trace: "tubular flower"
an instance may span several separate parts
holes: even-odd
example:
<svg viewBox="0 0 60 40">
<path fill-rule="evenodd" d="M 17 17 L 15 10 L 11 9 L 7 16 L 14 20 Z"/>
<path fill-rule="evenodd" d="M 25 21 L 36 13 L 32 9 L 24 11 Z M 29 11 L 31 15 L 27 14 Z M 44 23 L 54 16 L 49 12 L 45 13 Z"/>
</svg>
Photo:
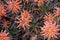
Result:
<svg viewBox="0 0 60 40">
<path fill-rule="evenodd" d="M 10 25 L 10 22 L 5 20 L 5 22 L 4 20 L 2 26 L 3 24 L 3 28 L 6 28 L 9 23 Z"/>
<path fill-rule="evenodd" d="M 21 18 L 26 20 L 26 21 L 30 20 L 31 16 L 31 14 L 28 14 L 30 13 L 26 10 L 22 10 L 24 11 L 21 13 Z"/>
<path fill-rule="evenodd" d="M 21 18 L 16 18 L 20 21 L 16 22 L 19 24 L 18 27 L 21 27 L 25 29 L 25 27 L 29 26 L 29 22 L 31 22 L 31 16 L 28 11 L 24 10 L 21 14 Z"/>
<path fill-rule="evenodd" d="M 40 5 L 44 4 L 45 0 L 33 0 L 39 4 L 37 5 Z"/>
<path fill-rule="evenodd" d="M 56 15 L 59 16 L 60 14 L 60 8 L 58 7 L 54 7 L 58 10 L 56 10 Z"/>
<path fill-rule="evenodd" d="M 16 0 L 10 0 L 8 3 L 8 9 L 13 12 L 18 13 L 18 11 L 21 7 L 21 5 L 18 5 L 22 2 L 18 0 L 14 1 Z"/>
<path fill-rule="evenodd" d="M 51 13 L 47 13 L 44 17 L 45 22 L 46 21 L 53 22 L 55 19 L 54 15 Z"/>
<path fill-rule="evenodd" d="M 2 4 L 0 4 L 0 17 L 5 16 L 6 12 L 6 10 Z"/>
<path fill-rule="evenodd" d="M 9 33 L 6 33 L 6 31 L 2 32 L 1 30 L 0 35 L 0 40 L 10 40 L 10 38 L 8 36 Z"/>
<path fill-rule="evenodd" d="M 38 5 L 42 5 L 45 1 L 46 0 L 38 0 Z"/>
<path fill-rule="evenodd" d="M 57 25 L 55 24 L 57 23 L 47 22 L 43 22 L 45 23 L 44 27 L 41 27 L 42 33 L 43 33 L 42 36 L 48 37 L 48 40 L 50 40 L 52 38 L 57 38 L 57 36 L 59 33 L 58 32 L 59 30 Z"/>
</svg>

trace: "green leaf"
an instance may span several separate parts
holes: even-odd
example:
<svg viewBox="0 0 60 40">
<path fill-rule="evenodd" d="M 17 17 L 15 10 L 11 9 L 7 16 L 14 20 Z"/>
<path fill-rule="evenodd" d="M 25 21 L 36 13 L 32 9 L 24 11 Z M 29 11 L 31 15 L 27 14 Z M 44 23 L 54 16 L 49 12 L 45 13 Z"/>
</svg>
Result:
<svg viewBox="0 0 60 40">
<path fill-rule="evenodd" d="M 39 7 L 43 13 L 48 12 L 50 8 L 50 5 L 46 6 L 46 3 L 42 4 L 44 5 L 39 6 Z"/>
</svg>

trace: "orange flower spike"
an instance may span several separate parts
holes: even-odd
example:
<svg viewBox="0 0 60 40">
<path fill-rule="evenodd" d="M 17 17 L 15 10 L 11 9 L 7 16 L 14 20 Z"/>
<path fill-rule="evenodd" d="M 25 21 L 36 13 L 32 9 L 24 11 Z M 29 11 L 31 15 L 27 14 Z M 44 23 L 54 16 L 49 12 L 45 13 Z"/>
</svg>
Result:
<svg viewBox="0 0 60 40">
<path fill-rule="evenodd" d="M 48 37 L 48 40 L 50 40 L 52 38 L 57 38 L 57 36 L 59 33 L 58 32 L 60 29 L 58 29 L 58 25 L 57 27 L 56 23 L 46 22 L 48 21 L 44 22 L 45 23 L 44 27 L 41 27 L 42 33 L 43 33 L 42 36 Z"/>
<path fill-rule="evenodd" d="M 3 32 L 2 30 L 0 33 L 0 40 L 10 40 L 10 38 L 8 36 L 9 33 L 6 33 L 6 31 Z"/>
<path fill-rule="evenodd" d="M 3 21 L 3 25 L 2 23 L 4 29 L 5 28 L 6 28 L 9 23 L 10 25 L 10 22 L 8 21 Z"/>
<path fill-rule="evenodd" d="M 46 21 L 53 22 L 55 19 L 54 15 L 51 13 L 46 13 L 45 17 L 44 15 L 44 20 Z"/>
<path fill-rule="evenodd" d="M 21 18 L 19 19 L 20 18 L 16 18 L 20 21 L 16 22 L 20 24 L 16 27 L 21 27 L 25 29 L 25 27 L 29 26 L 29 22 L 31 22 L 31 16 L 28 11 L 24 10 L 21 14 Z"/>
<path fill-rule="evenodd" d="M 21 7 L 21 5 L 18 5 L 22 2 L 18 0 L 14 1 L 16 0 L 10 0 L 10 2 L 8 2 L 8 9 L 13 12 L 18 13 L 18 9 L 19 11 Z"/>
<path fill-rule="evenodd" d="M 31 20 L 30 21 L 31 16 L 28 11 L 24 10 L 23 11 L 21 14 L 21 18 L 26 20 L 27 22 L 29 20 L 30 22 Z"/>
<path fill-rule="evenodd" d="M 46 0 L 38 0 L 38 5 L 42 5 L 45 1 Z"/>
<path fill-rule="evenodd" d="M 54 7 L 57 9 L 56 14 L 58 17 L 60 14 L 60 8 L 58 7 Z"/>
<path fill-rule="evenodd" d="M 6 12 L 6 10 L 2 4 L 0 4 L 0 17 L 5 16 Z"/>
<path fill-rule="evenodd" d="M 25 29 L 25 27 L 29 26 L 29 22 L 26 22 L 26 21 L 22 19 L 18 22 L 16 22 L 20 24 L 16 27 L 23 28 Z"/>
</svg>

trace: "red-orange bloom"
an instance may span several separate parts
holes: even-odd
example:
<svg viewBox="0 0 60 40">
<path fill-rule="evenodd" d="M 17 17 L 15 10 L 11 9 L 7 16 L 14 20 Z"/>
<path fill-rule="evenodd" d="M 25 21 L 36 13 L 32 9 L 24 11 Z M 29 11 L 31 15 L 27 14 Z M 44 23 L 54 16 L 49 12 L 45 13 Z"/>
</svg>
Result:
<svg viewBox="0 0 60 40">
<path fill-rule="evenodd" d="M 24 11 L 21 13 L 21 18 L 26 20 L 26 21 L 30 20 L 31 16 L 31 14 L 28 14 L 30 13 L 26 10 L 22 10 Z"/>
<path fill-rule="evenodd" d="M 34 2 L 37 2 L 39 0 L 34 0 Z"/>
<path fill-rule="evenodd" d="M 58 7 L 54 7 L 58 10 L 56 10 L 56 15 L 59 16 L 60 14 L 60 8 Z"/>
<path fill-rule="evenodd" d="M 8 36 L 9 33 L 6 33 L 6 31 L 2 32 L 1 30 L 0 35 L 0 40 L 10 40 L 10 38 Z"/>
<path fill-rule="evenodd" d="M 2 4 L 0 4 L 0 17 L 5 16 L 6 12 L 6 10 Z"/>
<path fill-rule="evenodd" d="M 59 30 L 57 25 L 55 24 L 57 23 L 47 22 L 43 22 L 45 23 L 44 27 L 40 28 L 42 29 L 42 33 L 44 33 L 42 35 L 49 38 L 47 39 L 50 40 L 52 38 L 57 38 L 57 36 L 59 33 L 58 32 Z"/>
<path fill-rule="evenodd" d="M 29 0 L 26 0 L 27 4 Z"/>
<path fill-rule="evenodd" d="M 54 15 L 51 13 L 46 13 L 45 17 L 44 15 L 44 20 L 46 21 L 53 22 L 55 19 Z"/>
<path fill-rule="evenodd" d="M 22 2 L 18 0 L 14 1 L 16 0 L 10 0 L 8 3 L 8 9 L 13 12 L 18 13 L 18 11 L 21 7 L 21 5 L 18 5 Z"/>
<path fill-rule="evenodd" d="M 29 22 L 31 22 L 31 14 L 29 14 L 29 12 L 25 10 L 21 13 L 21 18 L 16 18 L 20 21 L 16 22 L 19 23 L 18 27 L 21 27 L 25 29 L 25 27 L 29 26 Z"/>
<path fill-rule="evenodd" d="M 33 0 L 39 4 L 37 5 L 40 5 L 44 4 L 45 0 Z"/>
<path fill-rule="evenodd" d="M 7 28 L 7 25 L 11 23 L 10 22 L 5 20 L 4 19 L 2 26 L 4 27 L 2 28 Z"/>
</svg>

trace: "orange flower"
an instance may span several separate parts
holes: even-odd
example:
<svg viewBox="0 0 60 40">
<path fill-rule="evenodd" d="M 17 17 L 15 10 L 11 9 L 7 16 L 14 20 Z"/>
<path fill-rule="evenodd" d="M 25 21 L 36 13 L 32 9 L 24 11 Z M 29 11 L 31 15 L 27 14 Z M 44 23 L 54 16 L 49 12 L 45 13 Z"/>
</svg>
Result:
<svg viewBox="0 0 60 40">
<path fill-rule="evenodd" d="M 10 22 L 5 20 L 4 19 L 2 26 L 3 24 L 3 28 L 6 28 L 9 23 L 10 25 Z"/>
<path fill-rule="evenodd" d="M 31 16 L 27 10 L 23 10 L 23 12 L 21 14 L 21 18 L 26 20 L 27 22 L 31 17 Z"/>
<path fill-rule="evenodd" d="M 0 40 L 10 40 L 10 38 L 8 36 L 9 33 L 6 33 L 6 31 L 2 32 L 1 30 L 0 35 Z"/>
<path fill-rule="evenodd" d="M 54 15 L 51 13 L 46 13 L 45 17 L 44 15 L 44 20 L 46 21 L 53 22 L 55 19 Z"/>
<path fill-rule="evenodd" d="M 18 13 L 18 11 L 21 7 L 21 5 L 18 5 L 22 2 L 18 0 L 14 1 L 16 0 L 10 0 L 8 3 L 8 9 L 13 12 Z"/>
<path fill-rule="evenodd" d="M 25 27 L 29 26 L 29 22 L 31 22 L 31 16 L 28 11 L 24 10 L 21 14 L 21 18 L 16 18 L 20 21 L 16 22 L 19 23 L 18 27 L 21 27 L 25 29 Z"/>
<path fill-rule="evenodd" d="M 57 25 L 55 24 L 57 23 L 47 22 L 47 21 L 43 23 L 45 23 L 44 27 L 41 27 L 43 35 L 42 33 L 42 36 L 48 37 L 48 40 L 50 40 L 52 38 L 57 38 L 57 36 L 59 33 L 58 32 L 59 30 Z"/>
<path fill-rule="evenodd" d="M 46 0 L 33 0 L 39 4 L 37 5 L 42 5 L 45 1 Z"/>
<path fill-rule="evenodd" d="M 56 14 L 58 17 L 60 14 L 60 8 L 58 7 L 54 7 L 57 9 Z"/>
<path fill-rule="evenodd" d="M 27 4 L 29 0 L 26 0 Z"/>
<path fill-rule="evenodd" d="M 5 16 L 6 12 L 6 10 L 2 4 L 0 4 L 0 17 Z"/>
</svg>

